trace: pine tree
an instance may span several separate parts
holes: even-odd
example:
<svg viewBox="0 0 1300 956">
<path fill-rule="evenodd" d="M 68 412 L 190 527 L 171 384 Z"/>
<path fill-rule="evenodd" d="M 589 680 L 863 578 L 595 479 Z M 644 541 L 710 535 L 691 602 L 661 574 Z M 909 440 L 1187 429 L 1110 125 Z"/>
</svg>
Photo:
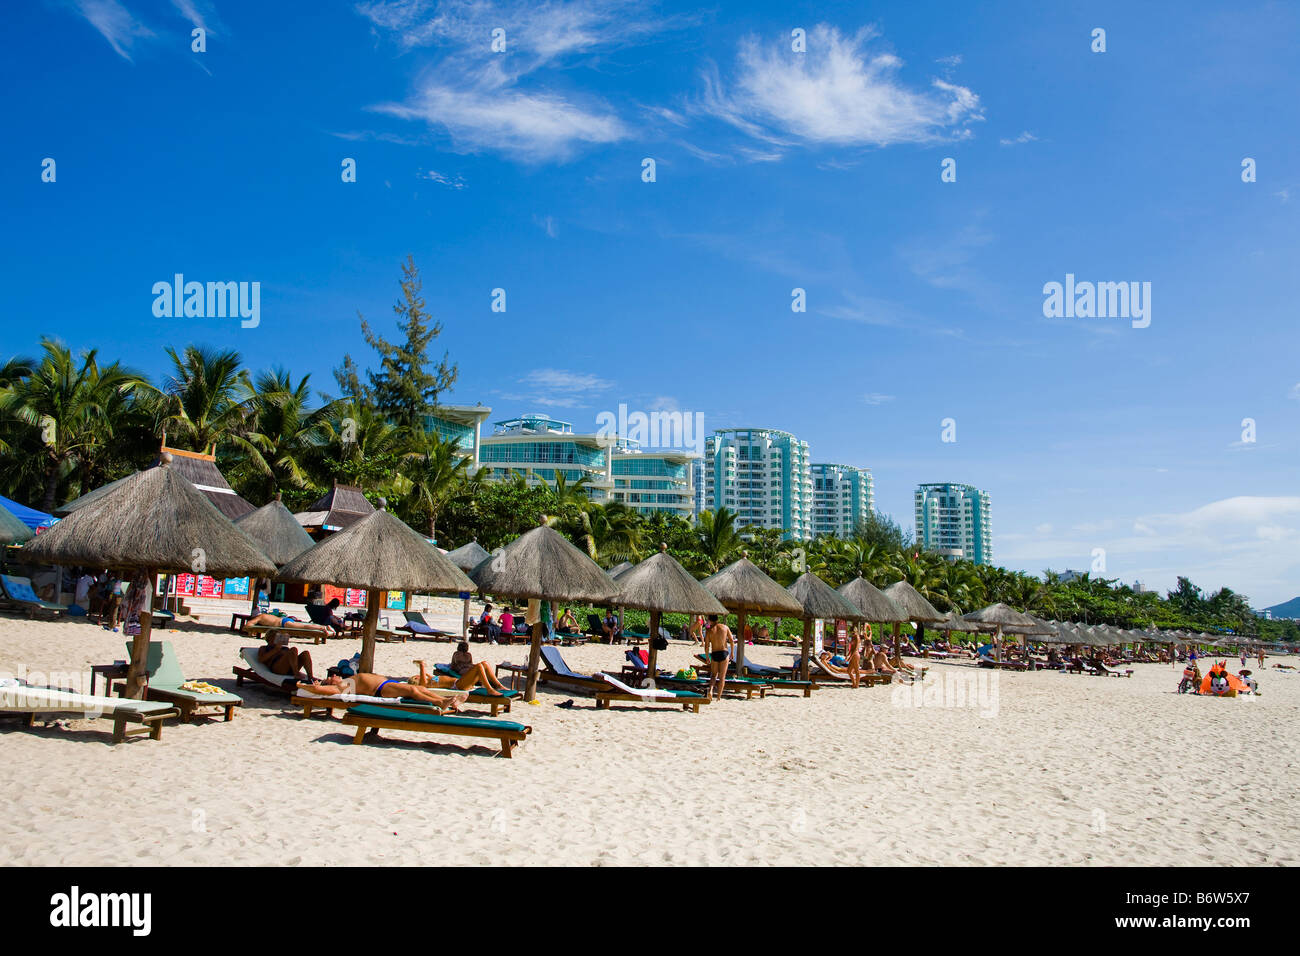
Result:
<svg viewBox="0 0 1300 956">
<path fill-rule="evenodd" d="M 398 327 L 404 338 L 403 344 L 393 344 L 372 330 L 362 315 L 358 313 L 365 342 L 381 357 L 379 370 L 365 372 L 368 385 L 362 383 L 358 367 L 350 355 L 345 356 L 343 365 L 334 371 L 334 377 L 345 397 L 371 405 L 396 426 L 411 429 L 423 429 L 425 418 L 436 408 L 438 395 L 452 387 L 459 371 L 446 352 L 436 365 L 428 357 L 429 346 L 443 331 L 442 323 L 430 317 L 421 293 L 422 284 L 412 256 L 402 266 L 401 298 L 393 307 L 398 319 Z"/>
</svg>

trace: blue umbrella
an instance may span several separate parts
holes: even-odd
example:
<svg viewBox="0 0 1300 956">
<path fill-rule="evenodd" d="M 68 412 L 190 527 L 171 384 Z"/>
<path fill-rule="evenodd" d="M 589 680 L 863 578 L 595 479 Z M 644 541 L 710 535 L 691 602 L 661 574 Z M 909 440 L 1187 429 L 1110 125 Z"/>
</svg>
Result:
<svg viewBox="0 0 1300 956">
<path fill-rule="evenodd" d="M 48 528 L 59 520 L 49 514 L 25 506 L 0 495 L 0 507 L 4 508 L 33 530 Z"/>
</svg>

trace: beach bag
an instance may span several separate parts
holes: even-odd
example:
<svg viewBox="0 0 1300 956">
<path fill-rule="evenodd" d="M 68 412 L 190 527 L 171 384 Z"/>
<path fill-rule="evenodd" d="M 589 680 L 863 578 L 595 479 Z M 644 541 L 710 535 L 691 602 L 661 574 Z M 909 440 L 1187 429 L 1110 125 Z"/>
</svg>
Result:
<svg viewBox="0 0 1300 956">
<path fill-rule="evenodd" d="M 675 673 L 675 678 L 681 680 L 694 680 L 699 679 L 696 670 L 692 667 L 688 667 L 686 668 L 680 669 Z"/>
<path fill-rule="evenodd" d="M 657 635 L 651 639 L 652 646 L 658 651 L 668 650 L 668 641 L 661 636 Z"/>
</svg>

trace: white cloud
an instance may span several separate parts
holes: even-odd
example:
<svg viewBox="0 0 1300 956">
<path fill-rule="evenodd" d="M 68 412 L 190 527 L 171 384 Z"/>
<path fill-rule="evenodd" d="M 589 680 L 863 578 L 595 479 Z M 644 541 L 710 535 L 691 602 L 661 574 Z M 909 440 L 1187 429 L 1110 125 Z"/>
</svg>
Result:
<svg viewBox="0 0 1300 956">
<path fill-rule="evenodd" d="M 934 77 L 928 89 L 907 88 L 896 78 L 903 62 L 891 53 L 868 51 L 868 43 L 878 35 L 869 27 L 848 35 L 822 23 L 809 32 L 806 54 L 792 53 L 784 40 L 765 45 L 752 35 L 741 40 L 732 92 L 725 91 L 716 70 L 706 72 L 700 111 L 719 118 L 756 137 L 784 146 L 794 142 L 882 146 L 907 142 L 923 142 L 964 137 L 967 124 L 983 118 L 977 94 L 968 89 Z"/>
<path fill-rule="evenodd" d="M 863 396 L 864 401 L 866 405 L 876 406 L 888 403 L 894 401 L 895 396 L 887 394 L 874 393 L 868 393 Z"/>
<path fill-rule="evenodd" d="M 437 184 L 446 186 L 453 189 L 460 190 L 465 188 L 466 184 L 461 176 L 448 176 L 432 169 L 421 173 L 422 178 L 425 178 Z"/>
<path fill-rule="evenodd" d="M 524 392 L 498 393 L 506 400 L 532 403 L 541 406 L 568 408 L 584 407 L 601 393 L 611 388 L 613 383 L 591 374 L 551 368 L 533 369 L 518 381 L 528 389 Z"/>
<path fill-rule="evenodd" d="M 1017 145 L 1037 141 L 1037 137 L 1028 131 L 1022 131 L 1019 135 L 1013 138 L 1001 138 L 999 141 L 1001 146 L 1006 146 Z"/>
<path fill-rule="evenodd" d="M 1287 397 L 1294 400 L 1300 400 L 1300 383 L 1297 383 L 1288 390 Z"/>
<path fill-rule="evenodd" d="M 146 39 L 155 36 L 154 32 L 142 24 L 117 0 L 76 0 L 75 4 L 77 11 L 100 32 L 119 55 L 128 61 L 132 60 L 131 53 L 137 39 Z"/>
<path fill-rule="evenodd" d="M 554 239 L 558 234 L 553 217 L 550 216 L 542 217 L 533 216 L 533 220 L 535 224 L 542 228 L 548 237 Z"/>
</svg>

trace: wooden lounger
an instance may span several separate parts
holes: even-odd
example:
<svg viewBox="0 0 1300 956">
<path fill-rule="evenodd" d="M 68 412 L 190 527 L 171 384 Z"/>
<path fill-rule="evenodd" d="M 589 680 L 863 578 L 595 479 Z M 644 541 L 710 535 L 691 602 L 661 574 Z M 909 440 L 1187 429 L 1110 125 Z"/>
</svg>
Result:
<svg viewBox="0 0 1300 956">
<path fill-rule="evenodd" d="M 757 665 L 747 662 L 746 669 L 749 673 L 748 679 L 757 679 L 769 685 L 769 689 L 787 689 L 800 690 L 805 698 L 809 698 L 819 685 L 813 680 L 805 681 L 796 678 L 782 676 L 787 672 L 764 665 Z M 704 654 L 695 654 L 696 659 L 706 667 L 709 662 Z M 735 679 L 732 675 L 734 673 L 735 659 L 733 654 L 731 669 L 728 675 L 728 681 Z"/>
<path fill-rule="evenodd" d="M 293 636 L 304 637 L 312 639 L 313 644 L 324 644 L 331 634 L 319 630 L 314 624 L 311 628 L 303 627 L 296 627 L 292 625 L 246 625 L 240 631 L 253 636 L 262 636 L 268 633 L 278 632 Z"/>
<path fill-rule="evenodd" d="M 270 690 L 280 693 L 293 693 L 290 689 L 285 686 L 290 676 L 276 674 L 263 665 L 257 658 L 257 654 L 260 648 L 252 647 L 241 648 L 240 654 L 247 666 L 241 667 L 237 665 L 232 668 L 238 686 L 242 686 L 245 679 L 250 680 Z"/>
<path fill-rule="evenodd" d="M 388 729 L 418 733 L 434 733 L 496 739 L 500 741 L 502 757 L 511 757 L 515 746 L 526 739 L 533 728 L 515 722 L 466 717 L 396 712 L 390 708 L 371 705 L 358 705 L 349 709 L 341 722 L 357 728 L 353 743 L 363 744 L 368 732 L 377 735 L 379 729 Z"/>
<path fill-rule="evenodd" d="M 421 701 L 404 698 L 382 698 L 360 701 L 341 699 L 339 695 L 310 695 L 297 692 L 292 695 L 291 702 L 296 706 L 303 707 L 303 717 L 310 717 L 313 709 L 329 711 L 338 710 L 347 710 L 362 704 L 385 707 L 416 713 L 431 711 L 432 705 Z M 468 694 L 467 701 L 472 703 L 490 706 L 492 718 L 503 711 L 510 713 L 513 699 L 518 696 L 518 692 L 508 691 L 500 696 L 491 695 L 478 686 L 470 691 L 463 691 L 453 688 L 429 688 L 433 692 L 443 691 L 449 693 Z M 341 695 L 345 698 L 353 695 Z"/>
<path fill-rule="evenodd" d="M 112 743 L 117 744 L 131 736 L 147 734 L 154 740 L 161 740 L 163 720 L 178 716 L 178 711 L 164 703 L 85 695 L 49 688 L 24 686 L 0 688 L 0 713 L 11 713 L 24 717 L 25 727 L 33 727 L 38 715 L 70 713 L 82 718 L 109 717 L 113 719 Z M 128 723 L 137 723 L 141 726 L 128 729 Z"/>
<path fill-rule="evenodd" d="M 147 681 L 145 692 L 146 699 L 173 704 L 180 712 L 182 723 L 191 720 L 197 716 L 212 716 L 211 710 L 223 715 L 226 722 L 233 720 L 234 708 L 242 706 L 243 700 L 236 695 L 225 692 L 206 694 L 185 689 L 179 685 L 186 682 L 170 642 L 166 641 L 150 641 L 146 665 Z M 132 644 L 127 643 L 127 654 L 132 654 Z"/>
</svg>

